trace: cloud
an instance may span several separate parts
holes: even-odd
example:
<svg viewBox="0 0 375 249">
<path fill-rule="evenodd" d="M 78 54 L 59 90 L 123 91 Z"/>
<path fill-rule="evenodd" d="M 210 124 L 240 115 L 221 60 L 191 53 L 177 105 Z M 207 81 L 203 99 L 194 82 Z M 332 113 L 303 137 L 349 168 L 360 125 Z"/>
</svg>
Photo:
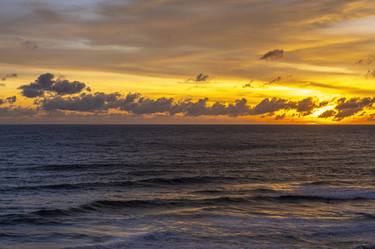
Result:
<svg viewBox="0 0 375 249">
<path fill-rule="evenodd" d="M 375 98 L 372 98 L 369 97 L 365 98 L 353 98 L 349 99 L 345 98 L 342 98 L 337 101 L 337 107 L 336 105 L 335 109 L 337 112 L 334 118 L 339 121 L 343 119 L 354 115 L 366 109 L 372 109 L 375 103 Z"/>
<path fill-rule="evenodd" d="M 9 104 L 14 104 L 16 102 L 17 98 L 16 96 L 10 96 L 12 97 L 8 97 L 5 99 L 0 99 L 0 105 L 8 103 Z"/>
<path fill-rule="evenodd" d="M 1 78 L 2 81 L 5 81 L 10 78 L 14 78 L 18 77 L 18 74 L 14 73 L 10 73 L 3 75 Z"/>
<path fill-rule="evenodd" d="M 255 87 L 253 83 L 254 81 L 255 80 L 251 80 L 251 81 L 243 85 L 242 88 L 254 88 Z"/>
<path fill-rule="evenodd" d="M 199 83 L 203 83 L 208 81 L 210 77 L 208 74 L 200 73 L 199 74 L 194 77 L 195 78 L 190 78 L 185 81 L 184 83 L 190 83 L 188 82 Z"/>
<path fill-rule="evenodd" d="M 334 106 L 332 110 L 327 111 L 318 116 L 321 118 L 330 118 L 337 121 L 354 116 L 367 110 L 373 110 L 375 102 L 375 97 L 359 98 L 345 99 L 347 98 L 334 99 L 327 101 L 320 101 L 315 97 L 309 97 L 298 100 L 293 100 L 282 98 L 266 98 L 254 105 L 250 105 L 245 98 L 235 100 L 231 103 L 217 102 L 210 102 L 208 98 L 203 98 L 195 100 L 189 99 L 184 99 L 178 100 L 166 97 L 152 98 L 146 97 L 139 93 L 128 93 L 126 96 L 116 92 L 112 93 L 95 92 L 87 91 L 88 86 L 78 81 L 70 81 L 62 79 L 55 79 L 54 75 L 50 73 L 46 73 L 39 76 L 34 82 L 20 87 L 22 95 L 28 98 L 37 98 L 34 102 L 36 109 L 33 111 L 39 111 L 49 113 L 65 112 L 108 115 L 112 115 L 114 112 L 120 115 L 138 116 L 149 115 L 196 117 L 201 116 L 224 116 L 233 117 L 248 116 L 273 117 L 277 120 L 287 119 L 289 111 L 293 117 L 307 116 L 311 114 L 317 109 L 330 105 Z M 0 101 L 0 104 L 11 104 L 15 103 L 17 99 L 13 96 Z M 9 109 L 16 109 L 14 106 Z"/>
<path fill-rule="evenodd" d="M 208 99 L 206 98 L 195 101 L 189 100 L 184 100 L 176 101 L 172 98 L 165 98 L 165 97 L 154 99 L 145 97 L 138 93 L 130 93 L 125 96 L 123 96 L 117 93 L 109 94 L 102 93 L 88 94 L 84 93 L 78 96 L 74 96 L 66 97 L 58 96 L 47 98 L 40 102 L 40 106 L 43 110 L 50 111 L 64 111 L 87 112 L 100 112 L 107 111 L 111 109 L 115 109 L 136 115 L 159 114 L 164 113 L 170 115 L 182 114 L 186 116 L 198 116 L 211 115 L 215 116 L 222 115 L 235 116 L 250 115 L 250 109 L 245 99 L 236 100 L 234 103 L 224 104 L 217 102 L 212 105 L 208 105 Z"/>
<path fill-rule="evenodd" d="M 321 105 L 317 100 L 312 97 L 308 97 L 297 103 L 296 108 L 297 112 L 301 113 L 305 116 L 311 114 L 313 110 L 317 108 L 317 107 L 321 107 Z"/>
<path fill-rule="evenodd" d="M 23 41 L 25 42 L 21 42 L 23 43 L 21 44 L 23 48 L 30 50 L 36 50 L 38 49 L 38 45 L 35 42 L 31 41 Z"/>
<path fill-rule="evenodd" d="M 16 102 L 17 98 L 16 96 L 10 96 L 12 97 L 7 97 L 5 101 L 7 103 L 8 103 L 12 104 Z"/>
<path fill-rule="evenodd" d="M 0 16 L 0 30 L 7 36 L 2 37 L 0 62 L 32 68 L 65 68 L 79 70 L 93 70 L 144 75 L 181 77 L 202 70 L 217 75 L 246 78 L 251 77 L 263 78 L 269 75 L 269 70 L 264 69 L 256 55 L 265 48 L 284 47 L 289 49 L 287 53 L 294 53 L 289 59 L 296 63 L 305 63 L 310 62 L 316 65 L 329 65 L 333 61 L 341 65 L 343 61 L 342 52 L 321 46 L 334 40 L 340 42 L 339 46 L 350 52 L 352 45 L 333 38 L 320 31 L 321 28 L 344 19 L 353 18 L 371 14 L 372 2 L 360 8 L 351 8 L 353 1 L 333 0 L 306 1 L 286 0 L 279 1 L 247 0 L 230 1 L 226 0 L 208 1 L 191 0 L 187 1 L 151 1 L 147 0 L 131 1 L 108 0 L 104 1 L 77 1 L 77 5 L 71 5 L 43 0 L 35 0 L 26 7 L 19 1 L 4 0 Z M 318 46 L 322 51 L 320 58 L 309 56 L 302 56 L 301 51 L 288 52 L 293 48 L 304 48 L 310 52 Z M 21 42 L 32 48 L 43 47 L 43 53 L 25 55 L 25 49 L 19 49 Z M 364 57 L 362 48 L 356 56 Z M 249 65 L 246 70 L 242 70 L 244 65 Z M 15 44 L 16 39 L 21 40 Z"/>
<path fill-rule="evenodd" d="M 201 73 L 197 75 L 195 79 L 196 82 L 204 82 L 208 80 L 209 79 L 209 75 Z"/>
<path fill-rule="evenodd" d="M 276 119 L 274 120 L 284 120 L 286 117 L 286 113 L 282 113 L 284 114 L 278 115 L 274 118 Z"/>
<path fill-rule="evenodd" d="M 119 99 L 120 95 L 116 93 L 109 94 L 101 93 L 89 94 L 83 93 L 78 96 L 71 96 L 64 98 L 61 96 L 56 96 L 44 99 L 39 102 L 42 109 L 48 111 L 62 110 L 66 111 L 87 112 L 92 112 L 103 111 L 107 110 L 111 108 L 119 108 Z"/>
<path fill-rule="evenodd" d="M 266 53 L 262 56 L 259 58 L 262 60 L 277 60 L 283 58 L 284 54 L 284 50 L 279 49 L 275 49 L 275 50 L 270 51 Z"/>
<path fill-rule="evenodd" d="M 319 118 L 328 118 L 335 117 L 337 113 L 335 110 L 328 110 L 319 115 Z"/>
<path fill-rule="evenodd" d="M 258 104 L 254 107 L 253 112 L 256 115 L 263 114 L 272 113 L 276 112 L 280 110 L 288 110 L 296 107 L 296 104 L 293 102 L 285 99 L 279 98 L 273 98 L 271 99 L 268 98 L 264 99 Z"/>
<path fill-rule="evenodd" d="M 21 89 L 21 94 L 28 98 L 35 98 L 44 96 L 46 92 L 47 93 L 59 95 L 64 96 L 62 95 L 67 95 L 76 94 L 82 92 L 85 88 L 87 84 L 77 81 L 72 81 L 56 79 L 54 75 L 50 73 L 39 75 L 38 79 L 33 82 L 26 85 L 22 85 L 19 89 Z"/>
<path fill-rule="evenodd" d="M 284 79 L 280 76 L 277 77 L 269 81 L 268 84 L 270 84 L 271 86 L 271 84 L 279 82 L 283 80 Z"/>
</svg>

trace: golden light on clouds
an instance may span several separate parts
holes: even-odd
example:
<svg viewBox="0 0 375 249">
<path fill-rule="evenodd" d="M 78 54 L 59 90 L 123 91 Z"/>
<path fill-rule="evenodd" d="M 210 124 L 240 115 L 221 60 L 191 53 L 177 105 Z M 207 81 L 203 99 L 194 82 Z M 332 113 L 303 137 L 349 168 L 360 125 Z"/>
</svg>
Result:
<svg viewBox="0 0 375 249">
<path fill-rule="evenodd" d="M 78 1 L 74 4 L 42 1 L 21 1 L 2 0 L 0 11 L 0 109 L 0 122 L 33 122 L 144 123 L 322 123 L 372 123 L 374 119 L 375 73 L 375 30 L 373 25 L 375 18 L 375 3 L 369 0 L 295 1 L 286 0 L 274 1 L 248 0 L 228 1 L 220 0 L 214 1 L 100 1 Z M 54 77 L 47 87 L 38 81 L 38 77 L 50 72 Z M 129 94 L 139 93 L 131 109 L 124 102 Z M 73 89 L 76 81 L 85 84 L 85 89 Z M 5 100 L 16 95 L 17 101 L 13 103 Z M 102 100 L 116 93 L 116 100 Z M 17 77 L 4 77 L 13 74 Z"/>
</svg>

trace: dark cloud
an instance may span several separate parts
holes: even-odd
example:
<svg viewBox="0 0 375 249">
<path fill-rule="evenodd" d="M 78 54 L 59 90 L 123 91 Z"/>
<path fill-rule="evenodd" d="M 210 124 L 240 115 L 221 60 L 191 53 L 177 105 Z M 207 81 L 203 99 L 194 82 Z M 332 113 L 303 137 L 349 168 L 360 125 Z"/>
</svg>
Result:
<svg viewBox="0 0 375 249">
<path fill-rule="evenodd" d="M 8 103 L 9 104 L 13 104 L 15 103 L 17 99 L 16 96 L 10 96 L 12 97 L 8 97 L 5 99 L 0 99 L 0 105 Z"/>
<path fill-rule="evenodd" d="M 121 99 L 117 102 L 120 103 L 120 109 L 135 114 L 139 114 L 139 115 L 143 114 L 164 113 L 172 113 L 174 106 L 174 100 L 171 98 L 166 98 L 162 97 L 154 100 L 149 98 L 144 97 L 139 94 L 135 93 L 135 94 L 130 93 L 123 99 Z"/>
<path fill-rule="evenodd" d="M 1 78 L 2 81 L 5 81 L 10 78 L 14 78 L 18 77 L 18 74 L 14 73 L 10 73 L 3 75 Z"/>
<path fill-rule="evenodd" d="M 282 113 L 284 114 L 278 115 L 274 118 L 276 119 L 274 120 L 284 120 L 286 117 L 286 113 Z"/>
<path fill-rule="evenodd" d="M 235 116 L 250 115 L 250 109 L 245 99 L 236 100 L 235 102 L 227 105 L 217 102 L 209 106 L 207 98 L 196 100 L 198 101 L 186 100 L 176 101 L 172 98 L 165 98 L 165 97 L 154 99 L 148 98 L 136 93 L 130 93 L 124 97 L 117 93 L 113 94 L 106 94 L 102 93 L 88 94 L 84 93 L 78 96 L 68 97 L 57 96 L 51 98 L 47 98 L 40 102 L 40 106 L 43 110 L 50 111 L 54 111 L 58 110 L 63 111 L 90 112 L 99 112 L 106 111 L 110 109 L 115 109 L 128 112 L 128 113 L 138 115 L 164 113 L 170 115 L 182 114 L 186 116 L 221 115 Z"/>
<path fill-rule="evenodd" d="M 280 76 L 277 77 L 269 81 L 268 84 L 271 84 L 276 83 L 282 81 L 283 78 Z"/>
<path fill-rule="evenodd" d="M 297 112 L 298 112 L 306 116 L 307 115 L 311 114 L 314 109 L 321 106 L 320 105 L 319 102 L 314 99 L 313 97 L 309 97 L 309 98 L 304 99 L 301 101 L 297 103 L 297 107 L 296 108 Z"/>
<path fill-rule="evenodd" d="M 70 82 L 66 80 L 61 80 L 63 81 L 56 81 L 51 88 L 51 91 L 55 92 L 59 95 L 66 95 L 75 94 L 80 92 L 85 88 L 85 84 L 81 82 L 76 81 L 72 82 Z"/>
<path fill-rule="evenodd" d="M 251 81 L 243 85 L 242 88 L 254 88 L 253 84 L 254 80 L 251 80 Z"/>
<path fill-rule="evenodd" d="M 270 51 L 266 53 L 262 56 L 259 58 L 262 60 L 277 60 L 283 58 L 284 54 L 284 50 L 279 49 L 275 49 L 275 50 Z"/>
<path fill-rule="evenodd" d="M 318 117 L 321 118 L 331 118 L 336 116 L 337 112 L 334 110 L 328 110 L 324 112 Z"/>
<path fill-rule="evenodd" d="M 185 83 L 203 83 L 208 81 L 210 77 L 208 74 L 200 73 L 199 74 L 194 77 L 195 78 L 190 78 L 185 81 Z"/>
<path fill-rule="evenodd" d="M 36 43 L 32 41 L 23 41 L 21 45 L 22 45 L 23 48 L 31 50 L 35 50 L 39 48 L 38 47 L 37 43 Z"/>
<path fill-rule="evenodd" d="M 12 96 L 7 98 L 6 98 L 5 102 L 12 104 L 16 102 L 17 98 L 16 96 Z"/>
<path fill-rule="evenodd" d="M 208 80 L 209 79 L 209 75 L 201 73 L 197 75 L 195 79 L 196 82 L 204 82 Z"/>
<path fill-rule="evenodd" d="M 359 116 L 361 116 L 365 115 L 365 111 L 368 110 L 373 110 L 374 108 L 375 102 L 375 98 L 373 97 L 367 97 L 365 98 L 353 98 L 349 99 L 345 98 L 341 98 L 337 100 L 333 101 L 336 105 L 333 110 L 328 110 L 323 113 L 318 117 L 321 118 L 330 118 L 336 121 L 340 121 L 346 118 L 352 117 L 359 114 Z M 322 102 L 318 105 L 322 107 L 322 104 L 328 105 L 328 102 Z"/>
<path fill-rule="evenodd" d="M 271 113 L 278 112 L 276 111 L 283 110 L 288 110 L 296 107 L 296 104 L 293 102 L 285 99 L 277 98 L 271 98 L 273 99 L 266 98 L 254 107 L 253 112 L 256 115 Z"/>
<path fill-rule="evenodd" d="M 345 118 L 352 116 L 361 112 L 364 110 L 369 108 L 369 109 L 373 108 L 373 107 L 375 103 L 375 98 L 371 98 L 369 97 L 367 98 L 352 98 L 350 99 L 342 98 L 337 101 L 337 107 L 336 105 L 335 109 L 337 112 L 334 118 L 339 121 Z"/>
<path fill-rule="evenodd" d="M 67 95 L 76 94 L 82 92 L 86 87 L 85 83 L 80 82 L 76 81 L 71 82 L 67 80 L 55 79 L 54 75 L 50 73 L 39 75 L 38 79 L 31 83 L 20 87 L 22 95 L 28 98 L 35 98 L 44 96 L 46 92 L 53 94 L 59 95 L 64 96 L 62 95 Z"/>
<path fill-rule="evenodd" d="M 48 111 L 60 110 L 82 112 L 92 112 L 103 111 L 107 110 L 111 108 L 118 108 L 120 99 L 119 100 L 120 95 L 116 93 L 109 94 L 101 93 L 89 94 L 83 93 L 78 96 L 71 96 L 63 98 L 62 96 L 57 96 L 49 98 L 43 99 L 40 103 L 40 107 L 45 110 Z"/>
</svg>

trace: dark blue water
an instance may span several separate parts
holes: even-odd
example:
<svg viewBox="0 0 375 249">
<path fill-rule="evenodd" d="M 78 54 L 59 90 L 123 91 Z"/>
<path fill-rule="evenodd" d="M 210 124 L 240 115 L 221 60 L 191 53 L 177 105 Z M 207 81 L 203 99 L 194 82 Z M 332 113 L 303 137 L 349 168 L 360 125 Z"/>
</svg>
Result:
<svg viewBox="0 0 375 249">
<path fill-rule="evenodd" d="M 375 127 L 366 126 L 167 126 L 0 126 L 0 249 L 111 248 L 208 248 L 354 248 L 358 246 L 375 244 Z"/>
</svg>

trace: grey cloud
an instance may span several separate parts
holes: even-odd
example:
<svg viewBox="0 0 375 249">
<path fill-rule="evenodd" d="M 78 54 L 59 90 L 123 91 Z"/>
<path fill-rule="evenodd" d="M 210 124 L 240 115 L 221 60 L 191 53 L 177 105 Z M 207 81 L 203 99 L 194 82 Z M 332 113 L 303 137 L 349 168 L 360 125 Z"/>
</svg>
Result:
<svg viewBox="0 0 375 249">
<path fill-rule="evenodd" d="M 254 87 L 253 84 L 254 80 L 251 80 L 251 81 L 243 85 L 242 88 L 253 88 Z"/>
<path fill-rule="evenodd" d="M 335 110 L 328 110 L 324 112 L 320 115 L 319 114 L 319 118 L 328 118 L 335 117 L 337 113 Z"/>
<path fill-rule="evenodd" d="M 55 76 L 51 73 L 47 73 L 39 76 L 37 80 L 31 83 L 26 85 L 22 85 L 19 89 L 21 89 L 21 94 L 28 98 L 35 98 L 44 96 L 46 92 L 59 95 L 67 95 L 76 94 L 82 92 L 86 87 L 85 83 L 77 81 L 69 82 L 71 81 L 56 79 L 58 80 L 54 80 Z"/>
<path fill-rule="evenodd" d="M 23 41 L 25 42 L 21 42 L 23 43 L 21 44 L 23 48 L 31 50 L 35 50 L 38 49 L 38 45 L 35 42 L 31 41 Z"/>
<path fill-rule="evenodd" d="M 281 76 L 279 76 L 269 81 L 268 84 L 271 84 L 279 82 L 283 79 Z"/>
<path fill-rule="evenodd" d="M 203 82 L 208 80 L 209 79 L 209 75 L 201 73 L 197 75 L 195 79 L 196 82 L 200 82 L 204 81 Z"/>
<path fill-rule="evenodd" d="M 1 77 L 2 82 L 3 81 L 5 81 L 10 78 L 14 78 L 18 77 L 18 74 L 14 73 L 8 73 L 4 75 Z"/>
<path fill-rule="evenodd" d="M 258 104 L 257 104 L 253 110 L 253 113 L 257 115 L 262 114 L 273 113 L 280 110 L 288 110 L 296 107 L 296 105 L 294 102 L 284 99 L 277 98 L 273 98 L 271 99 L 267 98 L 263 100 Z"/>
<path fill-rule="evenodd" d="M 136 114 L 145 114 L 160 113 L 164 113 L 168 112 L 170 113 L 174 106 L 173 101 L 175 101 L 171 98 L 159 98 L 155 100 L 147 98 L 144 97 L 139 94 L 131 94 L 131 93 L 127 95 L 125 99 L 119 101 L 120 103 L 120 109 L 123 110 Z"/>
<path fill-rule="evenodd" d="M 280 115 L 277 115 L 275 118 L 275 120 L 284 120 L 286 118 L 286 114 L 284 113 Z"/>
<path fill-rule="evenodd" d="M 51 90 L 55 92 L 59 95 L 66 95 L 78 93 L 82 91 L 85 87 L 85 84 L 81 82 L 76 81 L 72 82 L 70 82 L 66 80 L 61 80 L 63 81 L 59 81 L 55 82 L 51 88 Z"/>
<path fill-rule="evenodd" d="M 8 103 L 12 104 L 16 102 L 17 98 L 16 96 L 10 96 L 12 97 L 7 97 L 5 101 L 7 103 Z"/>
<path fill-rule="evenodd" d="M 165 97 L 154 99 L 147 98 L 137 93 L 130 93 L 124 97 L 116 93 L 114 94 L 94 93 L 96 94 L 81 94 L 80 96 L 66 97 L 57 96 L 51 98 L 47 98 L 40 102 L 40 106 L 43 110 L 50 111 L 60 110 L 65 111 L 88 112 L 97 112 L 106 111 L 110 109 L 116 109 L 137 115 L 164 113 L 171 115 L 182 114 L 187 116 L 218 115 L 238 116 L 249 115 L 250 109 L 245 99 L 237 100 L 233 103 L 227 105 L 217 102 L 212 105 L 208 105 L 208 99 L 206 98 L 195 101 L 189 100 L 182 100 L 177 102 L 172 98 L 165 98 Z"/>
<path fill-rule="evenodd" d="M 297 103 L 297 105 L 296 110 L 304 115 L 308 115 L 312 113 L 312 112 L 315 108 L 320 107 L 320 106 L 316 100 L 312 97 L 309 97 Z"/>
<path fill-rule="evenodd" d="M 375 101 L 375 97 L 368 97 L 364 98 L 353 98 L 349 99 L 345 98 L 341 98 L 337 100 L 335 100 L 336 104 L 336 105 L 333 110 L 328 110 L 323 113 L 318 117 L 321 118 L 331 118 L 336 121 L 340 121 L 346 118 L 351 117 L 360 113 L 363 113 L 359 115 L 361 116 L 364 115 L 364 111 L 367 110 L 372 110 L 374 109 Z M 323 103 L 328 104 L 327 102 L 323 102 L 319 105 L 320 107 Z"/>
<path fill-rule="evenodd" d="M 284 54 L 284 50 L 279 49 L 275 49 L 275 50 L 270 51 L 266 53 L 262 56 L 259 58 L 262 60 L 277 60 L 283 58 Z"/>
<path fill-rule="evenodd" d="M 369 97 L 365 98 L 352 98 L 350 99 L 342 98 L 337 101 L 338 104 L 335 108 L 337 112 L 335 116 L 336 121 L 337 120 L 341 120 L 348 117 L 352 116 L 362 111 L 367 108 L 368 108 L 372 109 L 375 103 L 375 98 L 372 98 Z"/>
<path fill-rule="evenodd" d="M 8 97 L 5 99 L 0 99 L 0 105 L 8 103 L 9 104 L 14 104 L 16 102 L 17 98 L 16 96 L 10 96 L 12 97 Z"/>
<path fill-rule="evenodd" d="M 209 80 L 210 76 L 208 74 L 200 73 L 199 74 L 194 77 L 195 78 L 190 78 L 185 81 L 185 83 L 192 83 L 190 82 L 196 83 L 200 83 L 207 82 Z"/>
<path fill-rule="evenodd" d="M 83 93 L 78 96 L 72 96 L 65 98 L 58 96 L 44 99 L 40 103 L 41 108 L 47 111 L 62 110 L 68 111 L 87 112 L 103 111 L 107 110 L 111 108 L 117 108 L 119 105 L 119 94 L 115 93 L 109 94 L 102 93 L 88 94 Z"/>
</svg>

